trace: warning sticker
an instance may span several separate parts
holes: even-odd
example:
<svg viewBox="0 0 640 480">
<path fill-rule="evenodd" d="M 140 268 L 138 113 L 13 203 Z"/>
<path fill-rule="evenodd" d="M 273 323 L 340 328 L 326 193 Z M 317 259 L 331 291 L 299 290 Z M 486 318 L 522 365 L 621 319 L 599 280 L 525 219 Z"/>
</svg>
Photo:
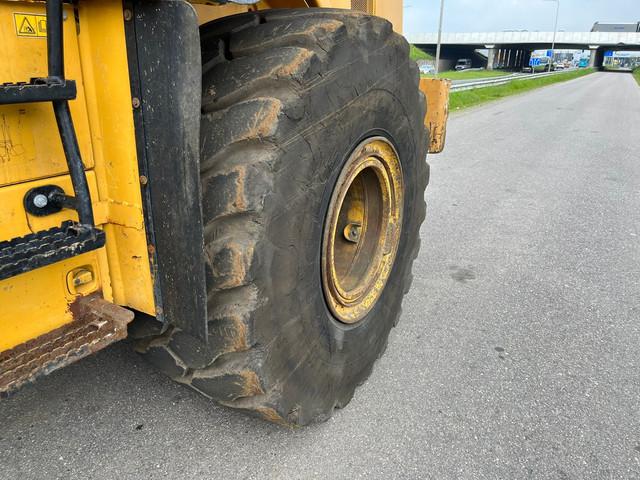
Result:
<svg viewBox="0 0 640 480">
<path fill-rule="evenodd" d="M 47 30 L 46 15 L 36 14 L 32 14 L 14 13 L 15 26 L 17 35 L 23 37 L 39 37 L 46 38 L 47 34 Z"/>
</svg>

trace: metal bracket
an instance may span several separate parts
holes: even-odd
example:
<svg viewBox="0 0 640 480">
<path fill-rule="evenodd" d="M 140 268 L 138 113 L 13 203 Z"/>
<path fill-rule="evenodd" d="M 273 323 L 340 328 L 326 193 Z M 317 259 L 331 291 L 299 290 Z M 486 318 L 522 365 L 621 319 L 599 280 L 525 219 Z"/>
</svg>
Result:
<svg viewBox="0 0 640 480">
<path fill-rule="evenodd" d="M 46 216 L 60 212 L 63 209 L 76 209 L 76 201 L 75 197 L 66 195 L 63 189 L 56 185 L 47 185 L 30 189 L 24 197 L 24 208 L 30 214 L 36 216 Z"/>
</svg>

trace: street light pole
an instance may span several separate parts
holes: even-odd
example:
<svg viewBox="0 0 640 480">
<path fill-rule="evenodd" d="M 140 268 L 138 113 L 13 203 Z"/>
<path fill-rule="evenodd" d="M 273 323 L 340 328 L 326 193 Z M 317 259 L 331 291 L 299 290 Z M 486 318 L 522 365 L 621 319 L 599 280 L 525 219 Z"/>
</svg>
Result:
<svg viewBox="0 0 640 480">
<path fill-rule="evenodd" d="M 550 73 L 553 63 L 553 62 L 555 55 L 555 44 L 557 32 L 559 14 L 560 0 L 544 0 L 547 1 L 552 1 L 557 3 L 556 11 L 554 28 L 551 51 L 553 51 L 552 52 L 549 64 L 549 71 Z"/>
<path fill-rule="evenodd" d="M 440 11 L 439 26 L 438 30 L 437 47 L 436 54 L 435 71 L 435 75 L 437 78 L 439 71 L 439 65 L 441 50 L 441 46 L 442 28 L 443 24 L 444 6 L 445 0 L 441 0 Z"/>
</svg>

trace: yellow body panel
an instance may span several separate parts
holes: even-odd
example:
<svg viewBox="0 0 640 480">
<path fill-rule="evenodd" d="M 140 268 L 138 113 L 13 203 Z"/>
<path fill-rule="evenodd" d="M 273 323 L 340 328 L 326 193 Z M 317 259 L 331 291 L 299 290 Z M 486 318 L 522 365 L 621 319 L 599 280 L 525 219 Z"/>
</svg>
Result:
<svg viewBox="0 0 640 480">
<path fill-rule="evenodd" d="M 34 104 L 10 105 L 0 106 L 0 186 L 60 174 L 67 170 L 63 152 L 51 104 Z M 42 4 L 22 2 L 0 2 L 0 83 L 12 81 L 26 81 L 31 78 L 47 76 L 46 51 L 46 36 L 31 37 L 19 36 L 16 27 L 16 13 L 43 14 L 45 9 Z M 83 161 L 89 169 L 94 165 L 93 154 L 87 118 L 87 111 L 73 11 L 70 5 L 65 7 L 65 19 L 63 23 L 65 36 L 65 53 L 68 78 L 76 79 L 78 91 L 77 100 L 70 103 Z"/>
<path fill-rule="evenodd" d="M 123 19 L 122 4 L 117 1 L 83 0 L 77 7 L 65 6 L 65 75 L 78 83 L 78 96 L 70 105 L 90 188 L 96 224 L 106 232 L 106 246 L 102 249 L 1 281 L 0 290 L 0 352 L 57 328 L 72 320 L 68 305 L 80 294 L 102 291 L 104 299 L 151 314 L 155 314 L 152 276 L 144 224 Z M 26 214 L 22 202 L 27 191 L 39 185 L 56 184 L 72 195 L 73 191 L 51 105 L 51 103 L 0 106 L 0 242 L 57 226 L 65 220 L 78 218 L 72 209 L 44 217 L 36 217 Z M 46 37 L 19 36 L 20 15 L 44 15 L 44 3 L 0 1 L 0 53 L 4 60 L 0 64 L 0 83 L 21 81 L 47 76 Z M 70 278 L 77 274 L 82 285 L 76 288 Z"/>
<path fill-rule="evenodd" d="M 138 165 L 124 30 L 122 5 L 119 1 L 85 0 L 80 2 L 78 14 L 80 30 L 79 39 L 81 61 L 87 91 L 89 116 L 96 161 L 96 175 L 100 200 L 109 202 L 110 217 L 104 228 L 107 235 L 107 252 L 115 302 L 155 316 L 152 277 L 142 210 L 141 186 Z M 118 219 L 117 211 L 127 210 L 127 214 Z"/>
<path fill-rule="evenodd" d="M 393 24 L 395 32 L 402 33 L 403 19 L 403 4 L 402 0 L 373 0 L 371 13 L 389 20 Z"/>
<path fill-rule="evenodd" d="M 0 282 L 0 352 L 57 328 L 72 320 L 67 307 L 75 298 L 68 287 L 67 277 L 72 270 L 88 265 L 95 276 L 90 291 L 102 289 L 105 299 L 112 300 L 105 248 L 96 252 L 92 252 L 5 280 Z M 69 210 L 64 210 L 60 213 L 44 217 L 36 217 L 25 213 L 22 201 L 27 191 L 35 187 L 48 184 L 56 184 L 68 192 L 72 191 L 71 180 L 66 175 L 8 186 L 0 189 L 0 228 L 2 232 L 2 240 L 20 236 L 58 226 L 65 220 L 77 220 L 76 212 Z M 91 194 L 97 196 L 96 178 L 92 171 L 87 174 Z"/>
</svg>

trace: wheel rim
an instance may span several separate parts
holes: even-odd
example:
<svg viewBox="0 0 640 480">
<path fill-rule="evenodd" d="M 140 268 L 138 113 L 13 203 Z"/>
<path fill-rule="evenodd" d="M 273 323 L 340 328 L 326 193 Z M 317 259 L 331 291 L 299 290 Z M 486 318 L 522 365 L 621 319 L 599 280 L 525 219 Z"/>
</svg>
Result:
<svg viewBox="0 0 640 480">
<path fill-rule="evenodd" d="M 338 320 L 344 323 L 353 324 L 363 319 L 375 305 L 382 293 L 390 274 L 396 255 L 401 234 L 404 190 L 401 166 L 397 152 L 390 142 L 383 137 L 372 137 L 360 144 L 349 157 L 338 179 L 332 195 L 324 228 L 322 258 L 322 273 L 325 298 L 331 311 Z"/>
</svg>

